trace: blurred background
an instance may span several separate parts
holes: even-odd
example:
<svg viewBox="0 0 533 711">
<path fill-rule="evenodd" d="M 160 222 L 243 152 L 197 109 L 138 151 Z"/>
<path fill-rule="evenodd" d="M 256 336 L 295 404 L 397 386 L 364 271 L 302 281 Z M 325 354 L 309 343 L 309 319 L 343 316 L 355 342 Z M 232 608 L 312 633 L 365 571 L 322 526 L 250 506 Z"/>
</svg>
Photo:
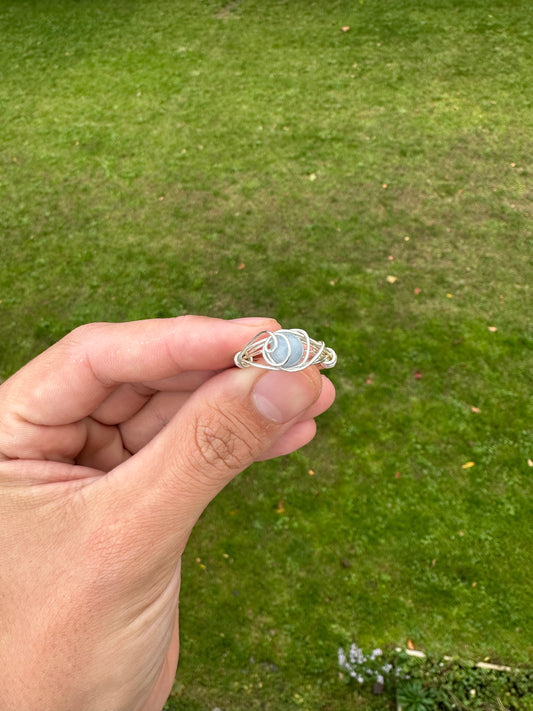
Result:
<svg viewBox="0 0 533 711">
<path fill-rule="evenodd" d="M 117 321 L 198 313 L 226 318 L 253 315 L 274 316 L 286 327 L 303 328 L 338 351 L 338 366 L 330 374 L 339 394 L 336 404 L 321 420 L 315 442 L 290 457 L 254 466 L 225 490 L 206 512 L 191 541 L 184 565 L 181 664 L 169 709 L 198 710 L 387 708 L 385 699 L 367 697 L 339 671 L 337 649 L 355 643 L 365 649 L 413 646 L 433 654 L 531 665 L 533 654 L 531 589 L 533 437 L 531 429 L 532 65 L 532 32 L 529 2 L 400 1 L 206 0 L 80 0 L 3 0 L 0 9 L 0 378 L 4 378 L 78 324 L 96 320 Z"/>
</svg>

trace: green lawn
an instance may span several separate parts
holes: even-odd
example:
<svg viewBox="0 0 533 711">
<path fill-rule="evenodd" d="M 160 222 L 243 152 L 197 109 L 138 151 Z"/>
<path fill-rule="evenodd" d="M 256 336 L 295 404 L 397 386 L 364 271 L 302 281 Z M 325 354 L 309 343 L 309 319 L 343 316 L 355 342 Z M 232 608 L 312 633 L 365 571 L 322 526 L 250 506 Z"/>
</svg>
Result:
<svg viewBox="0 0 533 711">
<path fill-rule="evenodd" d="M 299 454 L 255 466 L 232 484 L 210 507 L 192 538 L 184 566 L 181 662 L 170 708 L 182 711 L 386 709 L 387 702 L 339 677 L 337 648 L 355 642 L 368 650 L 412 644 L 431 653 L 532 665 L 533 657 L 532 549 L 532 274 L 533 34 L 529 1 L 363 0 L 195 0 L 3 0 L 0 9 L 0 336 L 0 378 L 80 323 L 94 320 L 127 320 L 192 312 L 227 317 L 256 314 L 276 316 L 287 327 L 302 327 L 337 350 L 340 362 L 331 375 L 339 393 L 336 405 L 321 419 L 318 438 Z"/>
</svg>

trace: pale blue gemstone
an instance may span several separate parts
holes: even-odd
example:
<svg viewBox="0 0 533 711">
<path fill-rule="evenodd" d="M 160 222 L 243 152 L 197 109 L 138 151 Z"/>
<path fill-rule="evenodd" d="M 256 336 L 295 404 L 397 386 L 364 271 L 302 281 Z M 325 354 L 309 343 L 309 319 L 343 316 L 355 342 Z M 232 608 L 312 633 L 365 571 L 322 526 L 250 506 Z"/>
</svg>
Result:
<svg viewBox="0 0 533 711">
<path fill-rule="evenodd" d="M 295 334 L 288 332 L 283 332 L 283 335 L 276 335 L 277 345 L 271 349 L 269 346 L 273 346 L 275 342 L 273 338 L 268 342 L 267 347 L 270 359 L 277 365 L 285 367 L 292 367 L 297 365 L 302 359 L 304 347 L 300 339 Z"/>
</svg>

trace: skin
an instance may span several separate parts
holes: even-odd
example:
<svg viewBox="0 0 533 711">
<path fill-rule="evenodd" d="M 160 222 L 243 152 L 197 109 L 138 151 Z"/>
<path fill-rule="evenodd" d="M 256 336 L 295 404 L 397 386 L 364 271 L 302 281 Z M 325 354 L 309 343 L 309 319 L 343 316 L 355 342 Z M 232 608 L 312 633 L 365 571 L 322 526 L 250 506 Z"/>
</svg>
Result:
<svg viewBox="0 0 533 711">
<path fill-rule="evenodd" d="M 232 368 L 234 355 L 259 331 L 281 328 L 271 319 L 222 320 L 189 316 L 171 319 L 115 324 L 92 324 L 78 328 L 0 385 L 0 707 L 5 711 L 156 711 L 164 705 L 175 677 L 179 650 L 178 613 L 181 557 L 193 526 L 206 506 L 229 481 L 255 461 L 292 452 L 307 443 L 315 434 L 314 418 L 330 406 L 335 396 L 332 384 L 313 366 L 296 374 Z"/>
</svg>

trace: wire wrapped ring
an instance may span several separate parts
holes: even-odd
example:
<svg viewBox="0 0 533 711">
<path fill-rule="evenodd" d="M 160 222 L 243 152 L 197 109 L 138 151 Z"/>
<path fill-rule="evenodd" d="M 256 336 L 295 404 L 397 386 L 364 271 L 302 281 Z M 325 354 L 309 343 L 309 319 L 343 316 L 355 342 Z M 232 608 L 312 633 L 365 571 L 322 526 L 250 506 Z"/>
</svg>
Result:
<svg viewBox="0 0 533 711">
<path fill-rule="evenodd" d="M 323 368 L 333 368 L 337 361 L 337 356 L 334 350 L 325 346 L 324 342 L 311 339 L 305 330 L 299 329 L 281 329 L 275 332 L 263 331 L 258 334 L 240 351 L 235 355 L 234 362 L 237 367 L 244 368 L 252 366 L 263 369 L 296 372 L 304 369 L 312 365 L 316 365 Z M 262 362 L 258 362 L 256 358 L 261 358 Z"/>
</svg>

